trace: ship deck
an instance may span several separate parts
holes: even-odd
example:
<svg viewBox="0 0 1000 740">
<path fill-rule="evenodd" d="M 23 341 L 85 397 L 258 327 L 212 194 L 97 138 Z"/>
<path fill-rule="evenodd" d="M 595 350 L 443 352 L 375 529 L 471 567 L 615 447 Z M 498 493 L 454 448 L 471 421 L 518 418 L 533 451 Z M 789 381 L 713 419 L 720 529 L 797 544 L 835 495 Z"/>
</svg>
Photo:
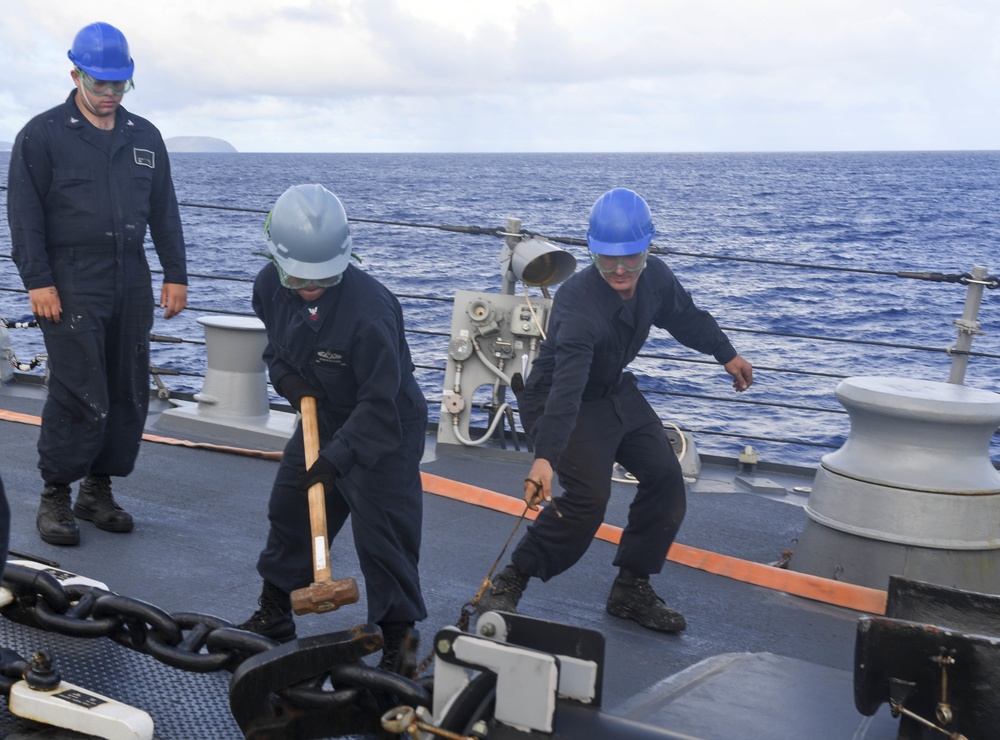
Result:
<svg viewBox="0 0 1000 740">
<path fill-rule="evenodd" d="M 860 716 L 853 704 L 853 653 L 858 612 L 763 587 L 669 560 L 652 582 L 659 593 L 686 615 L 689 627 L 679 635 L 658 634 L 606 614 L 603 605 L 614 574 L 614 543 L 596 540 L 576 567 L 544 584 L 533 580 L 518 610 L 530 616 L 597 630 L 606 637 L 603 710 L 703 740 L 736 738 L 894 738 L 898 727 L 885 706 L 874 718 Z M 61 568 L 105 582 L 109 589 L 156 605 L 170 613 L 197 612 L 240 623 L 255 607 L 260 584 L 254 565 L 266 532 L 266 504 L 276 461 L 192 446 L 144 442 L 135 473 L 114 485 L 117 500 L 136 517 L 135 532 L 125 535 L 104 532 L 82 521 L 80 547 L 56 547 L 41 542 L 34 525 L 40 483 L 35 465 L 38 428 L 30 420 L 41 412 L 40 388 L 16 382 L 0 388 L 0 409 L 28 417 L 0 423 L 0 444 L 5 452 L 1 470 L 12 512 L 11 556 L 51 560 Z M 158 738 L 242 737 L 227 707 L 229 673 L 187 674 L 102 638 L 91 640 L 64 637 L 0 620 L 1 643 L 26 656 L 42 646 L 53 653 L 65 679 L 141 708 L 153 715 Z M 703 458 L 700 474 L 689 486 L 688 513 L 677 543 L 741 560 L 769 564 L 793 548 L 807 518 L 803 507 L 812 471 L 761 464 L 752 477 L 734 461 Z M 421 578 L 429 616 L 420 626 L 423 655 L 436 631 L 459 620 L 462 605 L 471 600 L 519 520 L 513 514 L 428 491 L 425 496 Z M 422 470 L 427 473 L 518 500 L 529 458 L 515 450 L 437 446 L 430 436 Z M 331 613 L 297 618 L 300 637 L 332 632 L 367 622 L 362 588 L 362 602 Z M 333 543 L 333 577 L 362 580 L 348 530 Z M 631 485 L 617 482 L 605 522 L 615 527 L 625 524 Z M 165 405 L 154 400 L 148 429 L 159 434 L 156 418 Z M 2 729 L 29 732 L 4 711 Z"/>
</svg>

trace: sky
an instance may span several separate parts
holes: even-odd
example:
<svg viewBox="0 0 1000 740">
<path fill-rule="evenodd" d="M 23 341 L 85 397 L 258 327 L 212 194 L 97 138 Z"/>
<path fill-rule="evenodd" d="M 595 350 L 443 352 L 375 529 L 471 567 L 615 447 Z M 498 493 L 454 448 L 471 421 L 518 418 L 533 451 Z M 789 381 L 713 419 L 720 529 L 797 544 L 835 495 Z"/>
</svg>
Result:
<svg viewBox="0 0 1000 740">
<path fill-rule="evenodd" d="M 995 0 L 470 0 L 180 0 L 160 3 L 126 1 L 8 0 L 0 27 L 0 59 L 5 73 L 0 93 L 0 141 L 11 142 L 29 118 L 60 103 L 71 90 L 67 52 L 78 29 L 96 20 L 111 23 L 126 33 L 135 63 L 135 89 L 125 95 L 124 106 L 156 124 L 164 137 L 207 136 L 224 139 L 243 152 L 626 152 L 952 150 L 1000 149 L 1000 3 Z"/>
</svg>

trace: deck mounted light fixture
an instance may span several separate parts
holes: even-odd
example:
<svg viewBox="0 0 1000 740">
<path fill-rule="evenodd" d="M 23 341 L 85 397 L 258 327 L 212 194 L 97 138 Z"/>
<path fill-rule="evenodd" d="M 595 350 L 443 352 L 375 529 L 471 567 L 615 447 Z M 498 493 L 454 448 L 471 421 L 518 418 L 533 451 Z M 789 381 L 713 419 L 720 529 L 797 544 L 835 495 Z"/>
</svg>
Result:
<svg viewBox="0 0 1000 740">
<path fill-rule="evenodd" d="M 526 239 L 508 238 L 507 243 L 501 252 L 499 260 L 503 277 L 503 293 L 513 295 L 515 283 L 519 280 L 527 285 L 541 288 L 547 296 L 546 287 L 565 281 L 576 270 L 576 259 L 572 254 L 541 238 L 533 237 Z"/>
<path fill-rule="evenodd" d="M 576 268 L 576 258 L 563 249 L 540 237 L 527 235 L 521 231 L 521 219 L 508 218 L 505 244 L 498 258 L 503 279 L 502 292 L 508 295 L 515 295 L 515 283 L 519 280 L 526 285 L 542 288 L 543 296 L 549 297 L 547 287 L 562 282 L 572 275 Z"/>
</svg>

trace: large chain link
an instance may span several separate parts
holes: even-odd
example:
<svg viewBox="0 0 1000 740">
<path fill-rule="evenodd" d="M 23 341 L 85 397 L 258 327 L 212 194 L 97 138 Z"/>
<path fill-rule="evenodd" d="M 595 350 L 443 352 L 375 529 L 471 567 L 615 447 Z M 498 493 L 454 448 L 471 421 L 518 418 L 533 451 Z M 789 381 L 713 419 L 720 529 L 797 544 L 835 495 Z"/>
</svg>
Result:
<svg viewBox="0 0 1000 740">
<path fill-rule="evenodd" d="M 4 609 L 4 615 L 13 621 L 72 637 L 89 638 L 107 637 L 121 645 L 152 657 L 166 665 L 190 672 L 206 673 L 224 670 L 232 672 L 246 659 L 281 645 L 273 639 L 237 628 L 231 622 L 214 616 L 187 612 L 171 614 L 152 604 L 91 585 L 63 584 L 53 573 L 9 562 L 3 573 L 4 585 L 12 590 L 16 600 Z M 429 702 L 429 693 L 416 683 L 379 669 L 356 666 L 332 666 L 329 673 L 277 691 L 282 698 L 298 708 L 334 707 L 357 702 L 360 691 L 385 691 L 394 693 L 414 703 Z M 0 652 L 0 675 L 4 675 L 4 658 Z M 4 681 L 0 678 L 0 691 L 4 691 Z"/>
<path fill-rule="evenodd" d="M 150 655 L 166 665 L 188 671 L 202 673 L 233 669 L 246 658 L 279 645 L 275 640 L 236 629 L 232 623 L 213 616 L 186 612 L 172 615 L 155 605 L 92 585 L 64 585 L 50 572 L 9 563 L 4 572 L 4 583 L 14 591 L 15 602 L 6 609 L 7 616 L 13 620 L 72 637 L 85 638 L 106 637 L 128 648 Z M 241 635 L 235 639 L 227 632 L 237 632 Z"/>
</svg>

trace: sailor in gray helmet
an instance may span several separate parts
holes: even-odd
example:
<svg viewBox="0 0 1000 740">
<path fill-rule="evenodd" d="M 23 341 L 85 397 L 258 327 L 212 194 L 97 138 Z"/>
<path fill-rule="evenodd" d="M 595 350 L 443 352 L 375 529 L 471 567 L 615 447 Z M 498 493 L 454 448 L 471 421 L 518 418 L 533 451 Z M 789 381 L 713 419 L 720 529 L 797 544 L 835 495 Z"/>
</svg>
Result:
<svg viewBox="0 0 1000 740">
<path fill-rule="evenodd" d="M 636 192 L 618 187 L 603 194 L 592 207 L 587 238 L 593 265 L 573 275 L 555 293 L 548 333 L 519 397 L 522 422 L 535 443 L 535 459 L 524 484 L 524 498 L 531 509 L 552 498 L 552 481 L 556 471 L 565 493 L 558 500 L 558 516 L 546 506 L 513 552 L 510 562 L 476 604 L 480 612 L 492 610 L 514 612 L 531 577 L 546 581 L 573 566 L 586 551 L 601 524 L 611 492 L 610 473 L 617 460 L 639 481 L 613 565 L 620 568 L 606 603 L 607 612 L 654 630 L 676 632 L 686 628 L 685 618 L 655 593 L 648 576 L 659 573 L 687 510 L 681 468 L 658 417 L 638 389 L 635 377 L 624 369 L 638 355 L 653 325 L 668 330 L 679 342 L 715 358 L 733 378 L 733 388 L 740 393 L 753 383 L 751 364 L 740 356 L 709 312 L 699 309 L 666 264 L 647 252 L 655 231 L 648 205 Z"/>
<path fill-rule="evenodd" d="M 330 543 L 350 517 L 358 557 L 365 583 L 369 622 L 379 624 L 385 641 L 380 667 L 399 671 L 402 645 L 413 625 L 426 617 L 418 571 L 422 518 L 422 489 L 419 467 L 425 440 L 427 405 L 412 373 L 414 368 L 405 336 L 401 307 L 395 297 L 375 279 L 351 264 L 352 241 L 346 213 L 339 199 L 319 184 L 292 186 L 278 199 L 265 227 L 273 262 L 260 270 L 254 285 L 253 308 L 266 326 L 268 343 L 264 356 L 272 386 L 298 410 L 304 396 L 317 398 L 320 458 L 306 471 L 301 424 L 285 448 L 269 499 L 269 534 L 256 566 L 264 581 L 258 609 L 241 627 L 285 642 L 296 635 L 289 594 L 310 584 L 313 576 L 307 490 L 320 481 L 324 485 Z"/>
</svg>

